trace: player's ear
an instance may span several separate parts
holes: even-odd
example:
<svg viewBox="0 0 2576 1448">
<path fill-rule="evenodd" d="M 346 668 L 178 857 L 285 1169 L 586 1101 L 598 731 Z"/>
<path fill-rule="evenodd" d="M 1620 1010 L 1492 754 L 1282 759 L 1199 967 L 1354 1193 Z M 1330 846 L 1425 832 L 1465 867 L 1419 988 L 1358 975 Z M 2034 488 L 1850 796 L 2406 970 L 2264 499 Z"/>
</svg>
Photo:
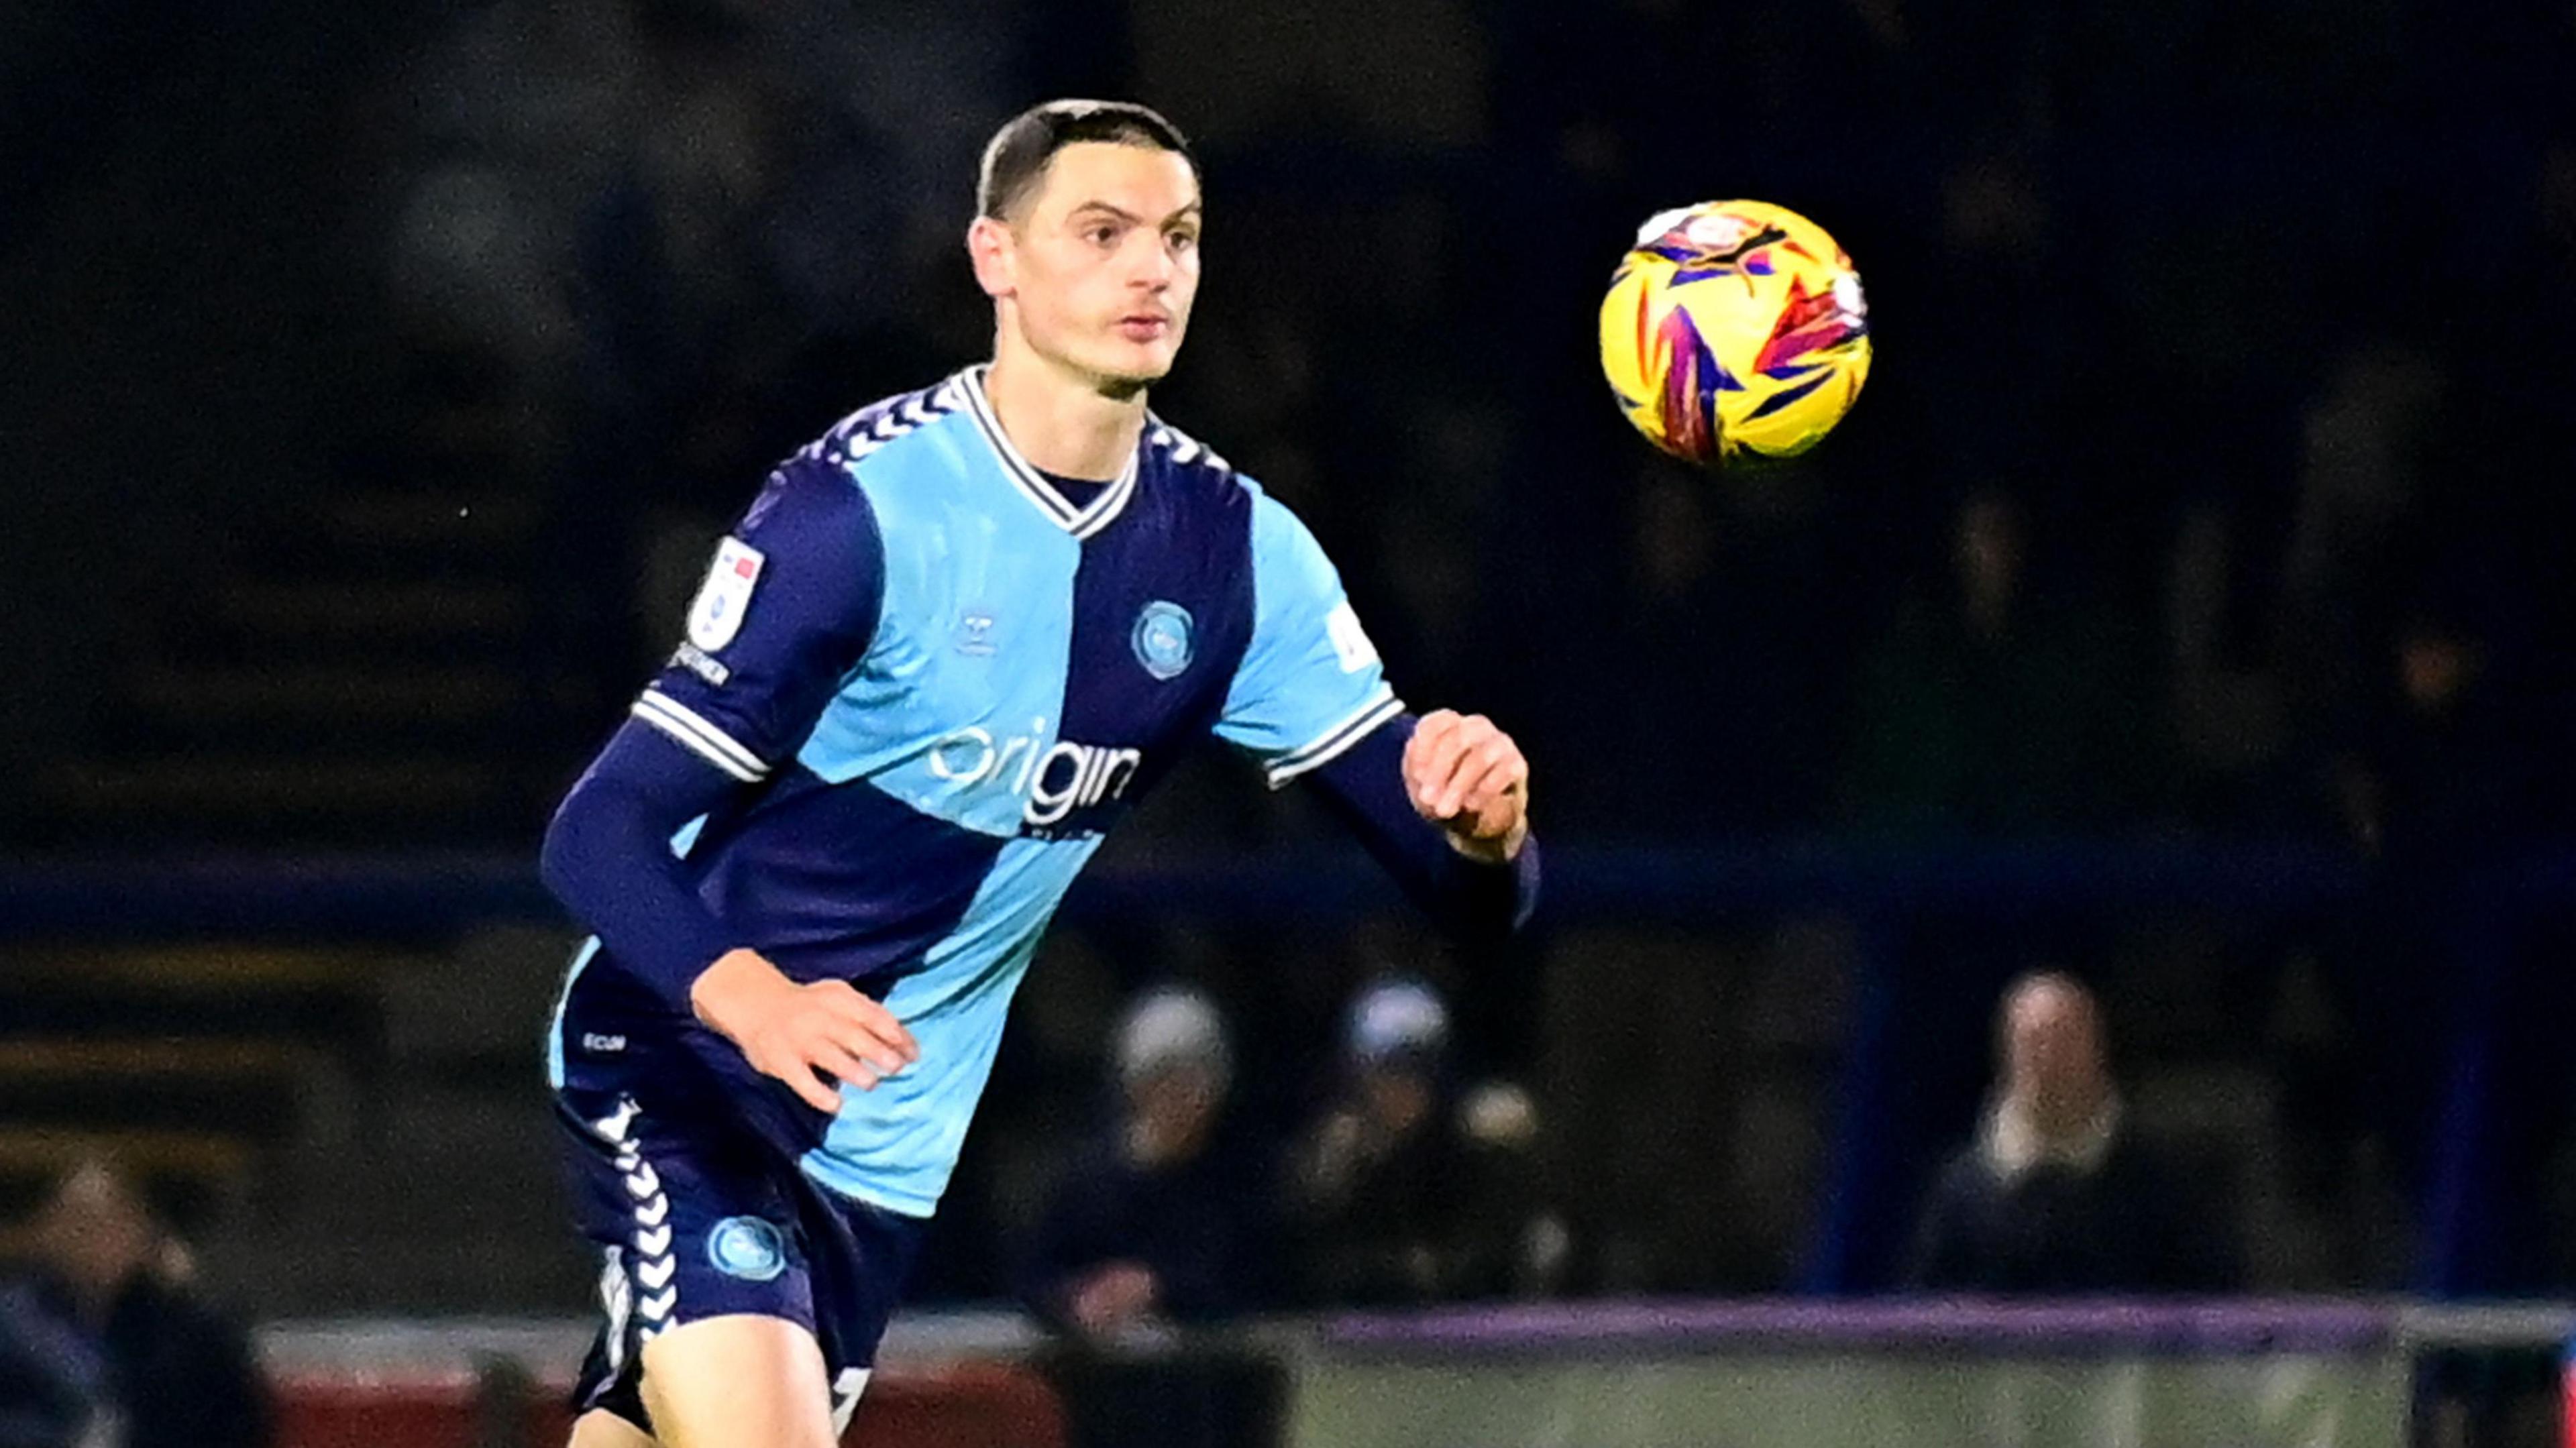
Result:
<svg viewBox="0 0 2576 1448">
<path fill-rule="evenodd" d="M 1012 294 L 1015 289 L 1013 273 L 1013 240 L 1006 222 L 987 216 L 979 216 L 970 224 L 966 239 L 977 283 L 986 294 L 997 299 Z"/>
</svg>

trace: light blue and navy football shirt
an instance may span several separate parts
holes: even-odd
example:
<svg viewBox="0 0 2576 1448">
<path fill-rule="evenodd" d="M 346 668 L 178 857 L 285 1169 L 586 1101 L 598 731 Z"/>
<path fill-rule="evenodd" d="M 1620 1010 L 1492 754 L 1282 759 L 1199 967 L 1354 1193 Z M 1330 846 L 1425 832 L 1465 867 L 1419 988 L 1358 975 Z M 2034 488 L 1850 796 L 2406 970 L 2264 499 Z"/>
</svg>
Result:
<svg viewBox="0 0 2576 1448">
<path fill-rule="evenodd" d="M 920 1042 L 920 1061 L 870 1091 L 848 1090 L 818 1139 L 779 1089 L 688 1015 L 684 981 L 657 983 L 586 946 L 568 981 L 549 1048 L 558 1089 L 630 1071 L 654 1041 L 675 1040 L 755 1102 L 751 1125 L 801 1153 L 805 1171 L 840 1192 L 907 1214 L 930 1214 L 948 1180 L 999 1043 L 1007 1005 L 1059 900 L 1103 836 L 1192 745 L 1211 732 L 1260 761 L 1274 787 L 1327 764 L 1402 712 L 1330 563 L 1298 519 L 1199 443 L 1153 419 L 1124 472 L 1079 505 L 1022 457 L 997 425 L 976 369 L 857 412 L 779 469 L 718 552 L 677 654 L 635 704 L 633 716 L 743 787 L 676 841 L 699 896 L 732 933 L 798 980 L 844 978 L 881 997 Z"/>
</svg>

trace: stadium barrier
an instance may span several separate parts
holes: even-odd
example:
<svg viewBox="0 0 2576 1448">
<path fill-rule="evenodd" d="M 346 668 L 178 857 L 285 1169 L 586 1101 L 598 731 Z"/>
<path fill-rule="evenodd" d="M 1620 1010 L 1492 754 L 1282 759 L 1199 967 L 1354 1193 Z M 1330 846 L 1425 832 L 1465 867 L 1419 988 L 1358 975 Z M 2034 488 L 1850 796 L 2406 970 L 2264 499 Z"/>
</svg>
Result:
<svg viewBox="0 0 2576 1448">
<path fill-rule="evenodd" d="M 2456 1308 L 2368 1302 L 2273 1301 L 2020 1303 L 1890 1300 L 1866 1302 L 1638 1302 L 1559 1304 L 1274 1320 L 1068 1359 L 1012 1314 L 924 1313 L 900 1321 L 847 1441 L 854 1448 L 1093 1448 L 1126 1443 L 1222 1448 L 1650 1448 L 1703 1443 L 1729 1448 L 2096 1448 L 2357 1448 L 2560 1441 L 2557 1370 L 2576 1307 Z M 587 1334 L 582 1324 L 273 1324 L 261 1339 L 285 1412 L 279 1448 L 554 1448 L 567 1427 L 560 1399 Z"/>
</svg>

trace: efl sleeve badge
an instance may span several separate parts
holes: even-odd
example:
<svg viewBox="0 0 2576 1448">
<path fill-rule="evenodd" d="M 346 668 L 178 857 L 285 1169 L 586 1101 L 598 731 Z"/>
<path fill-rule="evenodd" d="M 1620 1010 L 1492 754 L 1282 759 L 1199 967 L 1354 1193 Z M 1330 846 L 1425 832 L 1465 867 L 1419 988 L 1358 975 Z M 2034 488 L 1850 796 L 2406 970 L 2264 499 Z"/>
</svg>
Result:
<svg viewBox="0 0 2576 1448">
<path fill-rule="evenodd" d="M 766 559 L 763 553 L 729 536 L 721 542 L 709 572 L 689 611 L 688 641 L 704 652 L 713 653 L 723 649 L 738 633 Z"/>
</svg>

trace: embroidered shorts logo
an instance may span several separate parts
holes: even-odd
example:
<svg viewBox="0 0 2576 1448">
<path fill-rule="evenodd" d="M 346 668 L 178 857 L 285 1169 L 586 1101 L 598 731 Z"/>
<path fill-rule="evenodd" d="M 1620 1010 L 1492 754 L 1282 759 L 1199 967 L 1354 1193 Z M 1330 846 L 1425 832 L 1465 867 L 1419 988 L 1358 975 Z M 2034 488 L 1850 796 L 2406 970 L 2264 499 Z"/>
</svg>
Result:
<svg viewBox="0 0 2576 1448">
<path fill-rule="evenodd" d="M 786 1266 L 785 1242 L 777 1226 L 759 1217 L 737 1216 L 718 1221 L 707 1237 L 707 1252 L 711 1264 L 728 1275 L 751 1282 L 767 1282 L 779 1276 Z"/>
<path fill-rule="evenodd" d="M 1168 601 L 1158 600 L 1147 604 L 1139 614 L 1130 638 L 1136 657 L 1150 675 L 1159 680 L 1171 680 L 1187 670 L 1192 660 L 1192 617 L 1186 609 Z"/>
</svg>

